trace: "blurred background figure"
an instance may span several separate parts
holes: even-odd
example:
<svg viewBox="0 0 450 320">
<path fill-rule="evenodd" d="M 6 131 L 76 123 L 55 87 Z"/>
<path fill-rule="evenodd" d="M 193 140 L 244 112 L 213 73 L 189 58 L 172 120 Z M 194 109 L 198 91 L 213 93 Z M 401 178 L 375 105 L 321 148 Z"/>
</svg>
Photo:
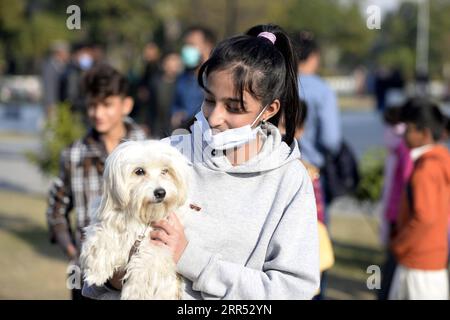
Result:
<svg viewBox="0 0 450 320">
<path fill-rule="evenodd" d="M 69 45 L 63 41 L 56 41 L 51 46 L 49 55 L 44 62 L 42 68 L 41 75 L 43 90 L 43 106 L 44 106 L 47 118 L 51 118 L 54 113 L 57 106 L 61 99 L 62 88 L 61 83 L 61 78 L 64 72 L 70 56 L 69 51 Z"/>
<path fill-rule="evenodd" d="M 339 112 L 336 95 L 330 87 L 317 73 L 320 63 L 320 50 L 312 32 L 306 31 L 301 31 L 294 34 L 294 40 L 298 48 L 299 66 L 298 64 L 299 84 L 299 92 L 300 96 L 305 102 L 308 107 L 308 113 L 305 122 L 304 133 L 300 142 L 300 149 L 302 153 L 302 159 L 322 171 L 325 166 L 325 152 L 329 152 L 333 154 L 337 154 L 342 143 L 341 125 Z M 326 273 L 322 273 L 320 293 L 316 298 L 321 300 L 325 293 L 326 283 Z M 328 225 L 328 217 L 326 207 L 329 201 L 325 192 L 321 192 L 324 194 L 324 224 Z M 326 190 L 326 183 L 324 175 L 320 175 L 322 191 Z"/>
<path fill-rule="evenodd" d="M 391 98 L 392 100 L 387 99 L 387 106 L 383 114 L 384 124 L 385 122 L 384 138 L 387 154 L 384 166 L 384 182 L 382 200 L 382 204 L 383 212 L 380 225 L 381 239 L 381 243 L 385 245 L 386 249 L 386 256 L 382 271 L 382 279 L 381 288 L 378 295 L 378 300 L 387 300 L 392 279 L 396 266 L 396 261 L 390 249 L 391 242 L 396 230 L 396 225 L 400 209 L 401 198 L 408 182 L 412 171 L 413 165 L 409 150 L 403 138 L 406 130 L 406 125 L 402 120 L 402 107 L 406 98 L 395 100 Z"/>
<path fill-rule="evenodd" d="M 299 64 L 298 68 L 299 78 L 299 89 L 300 95 L 305 101 L 309 108 L 305 124 L 305 132 L 300 144 L 303 159 L 307 161 L 318 168 L 323 171 L 327 164 L 327 154 L 337 155 L 341 148 L 342 144 L 341 119 L 336 95 L 332 89 L 317 73 L 320 63 L 320 50 L 314 35 L 308 31 L 302 31 L 296 33 L 294 38 L 298 47 Z M 322 184 L 325 194 L 325 203 L 329 204 L 331 200 L 331 194 L 327 194 L 328 191 L 327 182 L 322 174 Z M 327 221 L 326 215 L 324 220 Z"/>
<path fill-rule="evenodd" d="M 154 106 L 155 112 L 151 135 L 157 138 L 161 138 L 169 136 L 171 133 L 171 110 L 172 98 L 175 92 L 175 86 L 177 77 L 182 70 L 182 62 L 179 54 L 175 52 L 168 52 L 163 56 L 161 66 L 162 70 L 158 75 L 155 84 L 156 93 Z"/>
<path fill-rule="evenodd" d="M 418 70 L 417 69 L 415 76 L 415 91 L 417 96 L 423 97 L 427 97 L 429 94 L 430 87 L 429 89 L 430 81 L 429 75 L 426 71 Z"/>
<path fill-rule="evenodd" d="M 90 54 L 93 60 L 93 65 L 97 65 L 104 62 L 106 60 L 104 47 L 101 44 L 93 42 L 95 43 L 89 43 L 90 53 Z"/>
<path fill-rule="evenodd" d="M 375 88 L 376 106 L 378 111 L 382 113 L 386 107 L 386 100 L 389 99 L 389 95 L 404 95 L 404 89 L 405 83 L 401 70 L 398 68 L 389 68 L 385 66 L 381 66 L 376 72 L 375 81 Z"/>
<path fill-rule="evenodd" d="M 161 50 L 155 42 L 151 41 L 145 45 L 143 52 L 144 68 L 137 87 L 136 98 L 136 106 L 131 115 L 144 129 L 149 134 L 153 134 L 153 129 L 157 123 L 156 108 L 157 83 L 161 73 Z"/>
<path fill-rule="evenodd" d="M 176 82 L 174 95 L 171 110 L 172 114 L 171 119 L 171 124 L 173 129 L 179 128 L 186 121 L 192 117 L 198 111 L 203 99 L 203 92 L 197 82 L 197 72 L 202 63 L 208 59 L 211 52 L 214 47 L 216 40 L 214 33 L 207 28 L 199 26 L 194 26 L 189 28 L 184 32 L 183 39 L 183 46 L 181 50 L 181 58 L 185 68 L 183 72 L 178 78 Z"/>
<path fill-rule="evenodd" d="M 62 95 L 61 100 L 69 102 L 73 111 L 78 113 L 84 116 L 86 108 L 85 101 L 85 97 L 81 89 L 82 78 L 85 73 L 92 68 L 95 62 L 91 47 L 86 43 L 77 43 L 72 47 L 71 59 L 62 77 Z"/>
<path fill-rule="evenodd" d="M 386 93 L 388 85 L 389 70 L 384 66 L 380 66 L 380 67 L 376 69 L 375 73 L 374 84 L 374 92 L 376 100 L 376 108 L 377 110 L 382 112 L 385 108 L 385 101 Z"/>
<path fill-rule="evenodd" d="M 417 97 L 408 100 L 404 105 L 401 116 L 406 125 L 404 137 L 414 163 L 410 178 L 403 192 L 400 209 L 390 247 L 397 263 L 388 294 L 388 300 L 449 300 L 448 255 L 448 219 L 450 211 L 450 154 L 448 150 L 442 143 L 443 134 L 445 125 L 445 118 L 437 104 L 426 98 Z"/>
</svg>

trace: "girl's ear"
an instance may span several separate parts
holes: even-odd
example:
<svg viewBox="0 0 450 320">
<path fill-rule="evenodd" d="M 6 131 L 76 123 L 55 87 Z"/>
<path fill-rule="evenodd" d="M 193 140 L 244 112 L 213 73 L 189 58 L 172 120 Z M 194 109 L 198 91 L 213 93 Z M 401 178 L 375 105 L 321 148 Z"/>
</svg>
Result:
<svg viewBox="0 0 450 320">
<path fill-rule="evenodd" d="M 170 164 L 171 170 L 174 174 L 174 178 L 178 191 L 178 206 L 182 206 L 186 202 L 188 194 L 188 186 L 190 178 L 189 169 L 188 164 L 186 158 L 182 155 L 176 150 L 171 147 L 167 150 L 167 154 L 170 158 Z"/>
<path fill-rule="evenodd" d="M 263 114 L 261 118 L 261 120 L 263 120 L 267 121 L 278 113 L 280 109 L 280 103 L 279 99 L 275 99 L 267 108 Z"/>
</svg>

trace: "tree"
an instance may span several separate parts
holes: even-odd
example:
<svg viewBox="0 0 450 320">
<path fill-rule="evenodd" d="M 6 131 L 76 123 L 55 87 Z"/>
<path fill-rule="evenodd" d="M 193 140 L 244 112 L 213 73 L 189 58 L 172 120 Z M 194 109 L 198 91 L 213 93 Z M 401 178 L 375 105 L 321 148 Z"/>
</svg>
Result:
<svg viewBox="0 0 450 320">
<path fill-rule="evenodd" d="M 367 28 L 365 20 L 356 1 L 349 1 L 344 4 L 338 1 L 324 0 L 317 0 L 313 1 L 303 0 L 285 0 L 283 1 L 271 2 L 268 13 L 272 20 L 279 23 L 287 29 L 292 31 L 305 30 L 312 31 L 316 36 L 321 47 L 327 49 L 322 51 L 326 69 L 327 68 L 335 71 L 352 69 L 358 65 L 367 61 L 367 57 L 376 34 Z M 333 53 L 337 53 L 337 57 L 332 57 Z"/>
<path fill-rule="evenodd" d="M 51 43 L 55 40 L 65 39 L 71 41 L 74 37 L 65 26 L 65 9 L 59 14 L 53 10 L 47 10 L 47 8 L 52 2 L 43 0 L 34 2 L 22 0 L 14 1 L 0 0 L 0 61 L 3 54 L 3 59 L 16 62 L 15 70 L 9 70 L 18 73 L 30 72 L 30 70 L 37 71 L 40 59 L 44 56 Z M 1 46 L 3 42 L 3 49 Z"/>
</svg>

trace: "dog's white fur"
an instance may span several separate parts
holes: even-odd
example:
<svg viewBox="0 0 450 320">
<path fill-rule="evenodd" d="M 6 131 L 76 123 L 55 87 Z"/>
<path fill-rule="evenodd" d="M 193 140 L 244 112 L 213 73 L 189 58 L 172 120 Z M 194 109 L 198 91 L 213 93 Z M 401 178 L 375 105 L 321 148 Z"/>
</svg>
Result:
<svg viewBox="0 0 450 320">
<path fill-rule="evenodd" d="M 137 251 L 128 262 L 130 249 L 149 223 L 166 218 L 170 212 L 175 212 L 182 223 L 190 210 L 187 201 L 189 173 L 186 159 L 174 148 L 160 141 L 147 140 L 147 141 L 130 141 L 120 144 L 107 159 L 104 174 L 104 187 L 102 199 L 90 225 L 86 229 L 86 237 L 83 243 L 80 259 L 84 274 L 84 278 L 88 285 L 102 285 L 118 270 L 126 270 L 120 299 L 180 299 L 183 291 L 183 283 L 180 276 L 176 274 L 176 267 L 168 247 L 151 245 L 149 233 L 153 228 L 149 228 Z M 162 201 L 155 196 L 154 191 L 162 187 L 167 193 Z"/>
</svg>

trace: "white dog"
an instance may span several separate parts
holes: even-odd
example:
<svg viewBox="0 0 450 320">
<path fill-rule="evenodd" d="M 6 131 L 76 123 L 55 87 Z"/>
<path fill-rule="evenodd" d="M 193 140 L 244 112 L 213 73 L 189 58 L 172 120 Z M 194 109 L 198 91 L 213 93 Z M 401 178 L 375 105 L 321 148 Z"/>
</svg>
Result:
<svg viewBox="0 0 450 320">
<path fill-rule="evenodd" d="M 174 148 L 160 141 L 147 140 L 147 141 L 130 141 L 120 144 L 107 159 L 104 174 L 104 189 L 100 205 L 94 215 L 91 225 L 86 228 L 86 237 L 82 247 L 81 262 L 86 283 L 90 285 L 103 285 L 117 270 L 126 271 L 120 299 L 180 299 L 183 291 L 183 282 L 177 273 L 171 253 L 166 247 L 151 244 L 149 234 L 152 229 L 149 223 L 166 218 L 170 212 L 175 212 L 182 222 L 190 209 L 187 203 L 187 191 L 189 178 L 187 160 Z M 138 248 L 129 252 L 134 245 Z"/>
</svg>

